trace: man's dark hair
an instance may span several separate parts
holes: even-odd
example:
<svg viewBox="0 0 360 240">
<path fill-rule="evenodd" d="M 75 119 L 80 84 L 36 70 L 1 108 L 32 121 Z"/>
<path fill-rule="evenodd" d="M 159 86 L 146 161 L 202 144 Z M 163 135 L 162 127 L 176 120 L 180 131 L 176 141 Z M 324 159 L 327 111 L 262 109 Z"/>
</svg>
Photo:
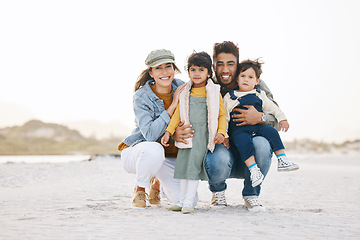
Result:
<svg viewBox="0 0 360 240">
<path fill-rule="evenodd" d="M 236 58 L 237 59 L 237 63 L 239 63 L 239 50 L 238 46 L 233 43 L 234 42 L 229 41 L 225 41 L 221 43 L 216 43 L 214 44 L 213 53 L 213 58 L 214 62 L 216 61 L 216 57 L 221 53 L 229 53 L 233 54 Z"/>
</svg>

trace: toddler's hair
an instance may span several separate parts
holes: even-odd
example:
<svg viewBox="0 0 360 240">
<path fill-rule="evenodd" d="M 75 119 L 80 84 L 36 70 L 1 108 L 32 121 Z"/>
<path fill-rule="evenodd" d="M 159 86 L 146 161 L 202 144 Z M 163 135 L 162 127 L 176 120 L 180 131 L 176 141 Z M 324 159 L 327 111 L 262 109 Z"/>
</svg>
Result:
<svg viewBox="0 0 360 240">
<path fill-rule="evenodd" d="M 243 61 L 239 64 L 239 73 L 243 72 L 251 68 L 255 71 L 256 77 L 256 78 L 260 78 L 260 76 L 262 73 L 261 65 L 265 63 L 261 61 L 258 59 L 260 58 L 253 60 L 248 59 Z"/>
<path fill-rule="evenodd" d="M 189 71 L 190 67 L 194 65 L 194 66 L 203 67 L 207 68 L 209 74 L 211 79 L 212 79 L 213 74 L 212 71 L 212 61 L 210 55 L 205 52 L 195 52 L 191 54 L 188 59 L 187 69 L 185 70 Z"/>
</svg>

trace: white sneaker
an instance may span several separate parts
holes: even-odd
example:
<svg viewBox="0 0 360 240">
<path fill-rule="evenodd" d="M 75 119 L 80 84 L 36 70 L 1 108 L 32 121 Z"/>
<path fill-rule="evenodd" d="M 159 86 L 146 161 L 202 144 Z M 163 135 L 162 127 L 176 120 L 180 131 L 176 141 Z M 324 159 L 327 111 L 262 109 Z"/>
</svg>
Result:
<svg viewBox="0 0 360 240">
<path fill-rule="evenodd" d="M 278 159 L 278 171 L 292 171 L 300 169 L 298 168 L 300 167 L 296 164 L 292 162 L 287 160 L 287 157 L 281 157 L 279 158 Z"/>
<path fill-rule="evenodd" d="M 225 197 L 225 189 L 224 191 L 212 193 L 211 208 L 223 208 L 227 206 L 226 200 Z"/>
<path fill-rule="evenodd" d="M 263 180 L 264 176 L 261 172 L 259 167 L 256 165 L 250 168 L 250 178 L 252 183 L 252 187 L 255 187 L 259 185 Z"/>
<path fill-rule="evenodd" d="M 245 207 L 251 212 L 262 212 L 266 211 L 266 208 L 262 206 L 262 205 L 259 200 L 257 196 L 245 196 L 243 197 L 244 199 Z"/>
</svg>

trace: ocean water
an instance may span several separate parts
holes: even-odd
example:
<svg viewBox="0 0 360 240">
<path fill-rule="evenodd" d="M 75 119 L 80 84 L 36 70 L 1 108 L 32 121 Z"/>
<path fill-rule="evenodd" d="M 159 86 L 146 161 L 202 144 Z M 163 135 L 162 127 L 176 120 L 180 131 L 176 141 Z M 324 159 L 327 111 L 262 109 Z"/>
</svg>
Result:
<svg viewBox="0 0 360 240">
<path fill-rule="evenodd" d="M 9 163 L 63 163 L 70 162 L 85 161 L 90 159 L 92 155 L 3 155 L 1 156 L 0 157 L 0 164 Z"/>
</svg>

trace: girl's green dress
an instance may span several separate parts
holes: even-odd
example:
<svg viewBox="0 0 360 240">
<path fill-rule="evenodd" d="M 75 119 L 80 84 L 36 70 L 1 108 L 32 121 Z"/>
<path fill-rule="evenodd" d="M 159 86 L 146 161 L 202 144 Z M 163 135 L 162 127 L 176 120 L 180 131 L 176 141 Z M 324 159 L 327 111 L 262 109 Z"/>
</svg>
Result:
<svg viewBox="0 0 360 240">
<path fill-rule="evenodd" d="M 208 150 L 207 148 L 209 135 L 208 128 L 208 120 L 207 122 L 208 115 L 206 97 L 198 97 L 190 96 L 189 101 L 189 117 L 192 128 L 194 130 L 192 148 L 179 149 L 175 166 L 174 178 L 180 179 L 201 180 L 208 180 L 208 178 L 204 165 L 205 158 L 207 154 Z"/>
</svg>

